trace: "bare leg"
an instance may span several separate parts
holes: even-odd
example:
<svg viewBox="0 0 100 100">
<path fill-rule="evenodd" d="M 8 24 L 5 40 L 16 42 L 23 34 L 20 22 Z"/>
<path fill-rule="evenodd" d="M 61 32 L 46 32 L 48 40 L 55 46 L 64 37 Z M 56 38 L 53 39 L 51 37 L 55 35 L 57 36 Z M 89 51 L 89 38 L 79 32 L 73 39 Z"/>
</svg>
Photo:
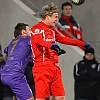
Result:
<svg viewBox="0 0 100 100">
<path fill-rule="evenodd" d="M 26 100 L 34 100 L 34 97 L 30 97 L 32 98 L 30 98 Z"/>
<path fill-rule="evenodd" d="M 32 98 L 26 99 L 29 100 L 34 100 L 34 97 L 30 97 Z M 13 96 L 13 100 L 17 100 L 16 96 Z"/>
<path fill-rule="evenodd" d="M 66 100 L 65 96 L 58 96 L 54 97 L 55 99 L 56 100 Z"/>
<path fill-rule="evenodd" d="M 17 100 L 16 96 L 14 94 L 13 99 L 13 100 Z"/>
<path fill-rule="evenodd" d="M 36 98 L 36 100 L 46 100 L 43 98 Z"/>
</svg>

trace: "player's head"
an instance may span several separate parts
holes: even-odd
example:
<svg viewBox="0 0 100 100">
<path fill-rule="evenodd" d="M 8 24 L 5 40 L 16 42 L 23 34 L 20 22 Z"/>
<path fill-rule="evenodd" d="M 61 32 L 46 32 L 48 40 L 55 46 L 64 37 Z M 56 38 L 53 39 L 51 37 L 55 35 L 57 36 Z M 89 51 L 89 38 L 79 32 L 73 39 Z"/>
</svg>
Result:
<svg viewBox="0 0 100 100">
<path fill-rule="evenodd" d="M 58 11 L 57 6 L 53 3 L 49 4 L 51 5 L 46 5 L 42 7 L 42 11 L 41 16 L 43 21 L 47 24 L 51 26 L 55 26 L 55 24 L 58 20 Z"/>
<path fill-rule="evenodd" d="M 66 2 L 61 5 L 62 15 L 64 15 L 70 17 L 72 14 L 72 9 L 73 7 L 71 3 L 70 2 Z"/>
<path fill-rule="evenodd" d="M 20 23 L 19 23 L 15 26 L 14 33 L 14 37 L 17 38 L 19 36 L 30 36 L 30 29 L 28 24 Z"/>
</svg>

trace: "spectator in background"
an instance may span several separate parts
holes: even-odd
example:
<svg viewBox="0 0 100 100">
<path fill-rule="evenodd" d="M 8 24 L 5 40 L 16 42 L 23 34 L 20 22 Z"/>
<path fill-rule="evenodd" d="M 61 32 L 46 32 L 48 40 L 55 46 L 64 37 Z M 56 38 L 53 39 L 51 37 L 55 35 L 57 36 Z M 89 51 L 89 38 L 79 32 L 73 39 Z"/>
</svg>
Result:
<svg viewBox="0 0 100 100">
<path fill-rule="evenodd" d="M 72 15 L 72 11 L 73 7 L 71 3 L 70 2 L 66 2 L 62 4 L 61 7 L 62 12 L 61 17 L 59 20 L 60 24 L 62 25 L 64 29 L 68 31 L 68 32 L 76 38 L 82 41 L 83 41 L 82 36 L 82 29 L 79 23 L 77 23 Z M 70 37 L 70 35 L 69 35 L 58 27 L 58 30 L 64 35 L 68 37 Z M 83 47 L 79 46 L 81 49 L 85 49 Z"/>
<path fill-rule="evenodd" d="M 74 72 L 75 86 L 74 84 L 75 89 L 74 87 L 75 91 L 74 89 L 75 95 L 75 99 L 73 100 L 100 100 L 99 96 L 100 98 L 100 63 L 96 61 L 94 54 L 95 55 L 94 49 L 91 46 L 90 48 L 86 48 L 85 50 L 85 54 L 83 58 L 84 59 L 75 64 L 74 68 Z"/>
<path fill-rule="evenodd" d="M 73 7 L 71 3 L 70 2 L 67 2 L 63 3 L 61 7 L 62 11 L 62 14 L 60 19 L 59 20 L 59 21 L 61 24 L 67 31 L 78 39 L 80 40 L 84 40 L 82 38 L 82 30 L 80 25 L 78 24 L 80 23 L 77 23 L 72 15 L 72 11 Z M 63 33 L 63 29 L 61 32 L 66 36 L 71 37 L 69 35 L 64 32 Z"/>
</svg>

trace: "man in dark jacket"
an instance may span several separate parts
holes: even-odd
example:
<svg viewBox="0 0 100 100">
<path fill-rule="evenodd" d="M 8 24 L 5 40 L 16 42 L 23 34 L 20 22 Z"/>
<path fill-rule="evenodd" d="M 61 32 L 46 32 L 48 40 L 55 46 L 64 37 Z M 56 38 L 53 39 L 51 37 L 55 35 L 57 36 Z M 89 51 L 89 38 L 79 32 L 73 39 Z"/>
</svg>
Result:
<svg viewBox="0 0 100 100">
<path fill-rule="evenodd" d="M 100 94 L 100 63 L 97 62 L 94 56 L 94 50 L 91 46 L 90 48 L 86 48 L 85 51 L 85 56 L 82 58 L 84 59 L 75 64 L 74 68 L 74 72 L 75 86 L 75 92 L 74 90 L 75 94 L 75 100 L 99 100 Z"/>
</svg>

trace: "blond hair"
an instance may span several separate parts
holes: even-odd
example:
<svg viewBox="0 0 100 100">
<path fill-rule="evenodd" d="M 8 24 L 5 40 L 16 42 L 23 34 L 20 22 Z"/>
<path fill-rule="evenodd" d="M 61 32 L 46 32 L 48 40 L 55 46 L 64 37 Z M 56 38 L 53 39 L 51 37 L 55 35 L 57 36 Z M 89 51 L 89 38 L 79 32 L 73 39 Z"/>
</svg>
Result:
<svg viewBox="0 0 100 100">
<path fill-rule="evenodd" d="M 43 6 L 41 16 L 44 20 L 46 16 L 46 15 L 51 16 L 52 16 L 53 13 L 58 13 L 58 11 L 57 6 L 53 3 L 49 4 L 51 5 L 47 5 Z"/>
</svg>

